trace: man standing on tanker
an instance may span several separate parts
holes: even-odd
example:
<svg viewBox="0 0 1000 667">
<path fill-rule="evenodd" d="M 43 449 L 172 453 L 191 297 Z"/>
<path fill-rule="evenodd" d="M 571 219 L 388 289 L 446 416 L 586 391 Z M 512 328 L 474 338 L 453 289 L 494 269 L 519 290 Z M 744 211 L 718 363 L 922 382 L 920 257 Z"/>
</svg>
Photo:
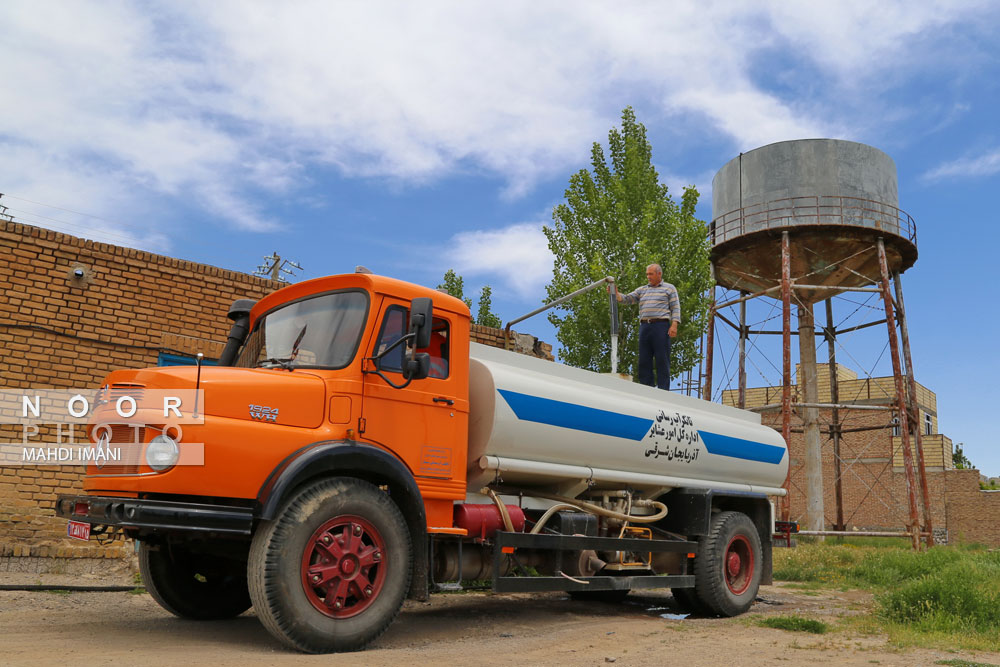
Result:
<svg viewBox="0 0 1000 667">
<path fill-rule="evenodd" d="M 671 338 L 676 337 L 680 315 L 680 305 L 676 288 L 671 284 L 662 281 L 662 270 L 659 264 L 653 263 L 646 268 L 647 285 L 641 286 L 627 295 L 617 294 L 618 301 L 624 303 L 639 303 L 639 313 L 640 319 L 638 372 L 639 382 L 649 386 L 654 386 L 653 361 L 656 367 L 656 387 L 669 391 L 670 379 L 670 356 Z"/>
</svg>

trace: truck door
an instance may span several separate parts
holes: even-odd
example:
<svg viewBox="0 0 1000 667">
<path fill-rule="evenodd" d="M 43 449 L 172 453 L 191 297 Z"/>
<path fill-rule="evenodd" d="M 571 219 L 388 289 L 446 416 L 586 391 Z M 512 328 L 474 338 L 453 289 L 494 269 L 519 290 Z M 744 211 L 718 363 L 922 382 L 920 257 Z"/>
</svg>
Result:
<svg viewBox="0 0 1000 667">
<path fill-rule="evenodd" d="M 464 487 L 466 459 L 465 437 L 467 428 L 468 408 L 459 384 L 465 379 L 451 369 L 451 335 L 455 322 L 453 314 L 435 311 L 430 347 L 417 351 L 429 353 L 431 358 L 430 373 L 427 378 L 413 381 L 404 389 L 394 389 L 375 374 L 365 374 L 364 429 L 362 437 L 391 450 L 408 465 L 422 489 L 435 480 L 450 480 L 459 475 Z M 369 356 L 373 356 L 390 345 L 407 331 L 409 320 L 409 303 L 387 298 L 383 303 L 379 325 Z M 383 373 L 399 385 L 403 382 L 402 367 L 407 350 L 401 345 L 381 359 L 380 367 Z"/>
</svg>

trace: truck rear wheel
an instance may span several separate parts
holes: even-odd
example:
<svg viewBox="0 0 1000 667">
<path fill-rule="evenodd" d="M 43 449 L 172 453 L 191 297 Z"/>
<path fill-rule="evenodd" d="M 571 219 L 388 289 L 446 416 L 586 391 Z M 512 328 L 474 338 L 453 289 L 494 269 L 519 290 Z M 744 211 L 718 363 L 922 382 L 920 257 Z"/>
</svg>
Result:
<svg viewBox="0 0 1000 667">
<path fill-rule="evenodd" d="M 385 632 L 400 610 L 409 585 L 412 555 L 408 530 L 399 509 L 387 495 L 368 482 L 348 477 L 320 480 L 295 493 L 274 520 L 261 525 L 253 538 L 249 566 L 250 594 L 259 619 L 272 634 L 289 647 L 308 653 L 360 650 Z"/>
<path fill-rule="evenodd" d="M 156 546 L 141 541 L 139 555 L 140 574 L 145 588 L 161 607 L 179 617 L 197 620 L 209 620 L 235 617 L 250 608 L 251 604 L 248 588 L 245 564 L 209 555 L 189 553 L 182 545 Z"/>
<path fill-rule="evenodd" d="M 748 610 L 757 596 L 762 571 L 761 544 L 756 528 L 748 516 L 740 512 L 726 511 L 714 516 L 709 534 L 701 539 L 699 551 L 694 563 L 697 598 L 710 612 L 724 616 L 735 616 Z"/>
</svg>

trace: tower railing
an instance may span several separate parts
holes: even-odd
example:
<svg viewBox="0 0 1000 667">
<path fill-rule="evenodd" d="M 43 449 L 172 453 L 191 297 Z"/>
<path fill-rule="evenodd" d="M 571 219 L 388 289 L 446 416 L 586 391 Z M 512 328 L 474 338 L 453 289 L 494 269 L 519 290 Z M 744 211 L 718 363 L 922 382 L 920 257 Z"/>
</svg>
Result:
<svg viewBox="0 0 1000 667">
<path fill-rule="evenodd" d="M 751 205 L 725 213 L 714 220 L 710 226 L 710 236 L 713 247 L 744 235 L 767 230 L 814 225 L 837 225 L 870 229 L 904 238 L 915 246 L 917 241 L 916 223 L 911 216 L 896 206 L 882 202 L 854 197 L 821 195 L 817 196 L 801 196 L 778 199 Z"/>
</svg>

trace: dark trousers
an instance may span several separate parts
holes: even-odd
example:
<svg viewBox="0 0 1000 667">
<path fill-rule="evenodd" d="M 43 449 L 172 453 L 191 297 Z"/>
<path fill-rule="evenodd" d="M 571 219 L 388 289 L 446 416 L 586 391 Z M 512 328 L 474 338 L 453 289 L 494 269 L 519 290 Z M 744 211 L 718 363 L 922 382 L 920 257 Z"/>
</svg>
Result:
<svg viewBox="0 0 1000 667">
<path fill-rule="evenodd" d="M 654 386 L 653 361 L 656 366 L 656 386 L 661 389 L 670 390 L 670 352 L 671 340 L 668 334 L 670 323 L 665 320 L 641 323 L 639 331 L 639 347 L 638 374 L 639 382 L 645 385 Z"/>
</svg>

